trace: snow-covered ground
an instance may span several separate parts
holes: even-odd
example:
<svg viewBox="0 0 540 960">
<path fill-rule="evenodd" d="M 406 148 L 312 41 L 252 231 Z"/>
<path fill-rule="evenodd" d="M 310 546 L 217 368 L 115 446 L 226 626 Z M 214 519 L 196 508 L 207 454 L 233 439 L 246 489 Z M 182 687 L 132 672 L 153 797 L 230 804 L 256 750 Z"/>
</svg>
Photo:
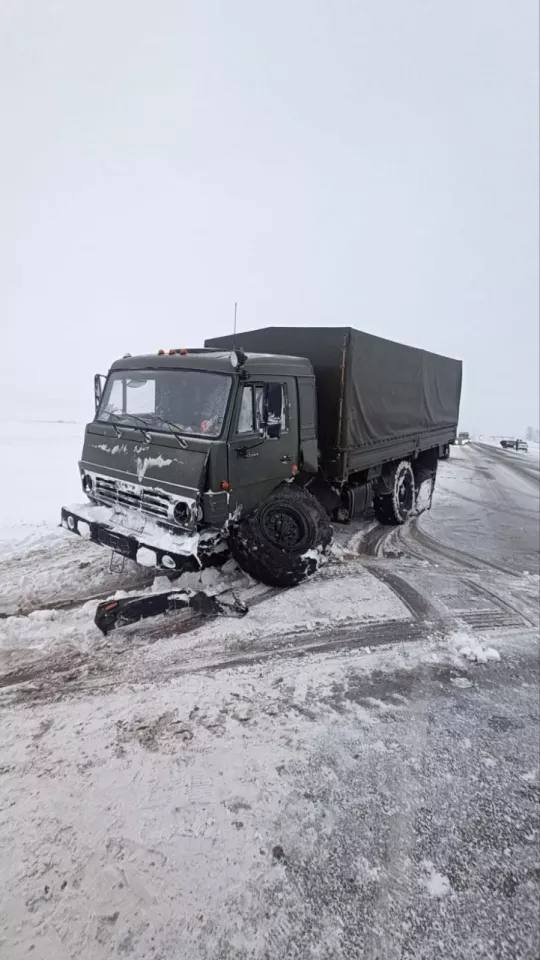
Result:
<svg viewBox="0 0 540 960">
<path fill-rule="evenodd" d="M 49 537 L 58 523 L 61 504 L 80 498 L 81 490 L 78 463 L 82 448 L 84 425 L 78 423 L 0 420 L 0 461 L 2 465 L 0 472 L 0 550 L 5 550 L 15 542 L 36 543 L 43 537 Z"/>
<path fill-rule="evenodd" d="M 123 589 L 153 589 L 148 572 L 132 565 L 112 574 L 106 552 L 56 527 L 59 505 L 80 498 L 78 472 L 81 426 L 5 424 L 0 440 L 1 462 L 16 462 L 20 478 L 7 508 L 4 470 L 0 535 L 0 698 L 3 737 L 0 752 L 0 957 L 93 960 L 114 956 L 184 960 L 348 960 L 352 958 L 535 957 L 539 947 L 536 923 L 538 754 L 537 721 L 538 480 L 533 463 L 475 443 L 455 450 L 441 468 L 432 512 L 398 530 L 367 522 L 337 529 L 333 556 L 312 580 L 290 591 L 274 591 L 252 582 L 233 565 L 201 575 L 203 587 L 233 590 L 249 603 L 250 613 L 242 620 L 197 621 L 185 614 L 134 625 L 103 638 L 93 623 L 94 596 Z"/>
</svg>

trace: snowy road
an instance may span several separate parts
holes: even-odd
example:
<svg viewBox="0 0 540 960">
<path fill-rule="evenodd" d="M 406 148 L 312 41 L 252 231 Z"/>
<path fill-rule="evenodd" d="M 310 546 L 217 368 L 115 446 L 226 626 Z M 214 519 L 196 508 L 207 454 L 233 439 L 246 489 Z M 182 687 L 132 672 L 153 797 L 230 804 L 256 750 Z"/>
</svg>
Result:
<svg viewBox="0 0 540 960">
<path fill-rule="evenodd" d="M 364 523 L 338 529 L 333 559 L 313 580 L 291 591 L 275 591 L 251 583 L 232 569 L 204 576 L 217 587 L 233 583 L 252 608 L 246 619 L 208 622 L 173 617 L 122 629 L 104 641 L 92 623 L 93 598 L 116 588 L 144 588 L 146 573 L 133 568 L 111 576 L 104 551 L 48 527 L 4 545 L 0 568 L 0 705 L 3 737 L 0 758 L 0 957 L 93 960 L 116 955 L 138 959 L 237 960 L 387 958 L 532 958 L 538 955 L 537 909 L 540 875 L 538 856 L 538 464 L 533 457 L 478 444 L 455 449 L 440 470 L 433 512 L 399 529 Z"/>
</svg>

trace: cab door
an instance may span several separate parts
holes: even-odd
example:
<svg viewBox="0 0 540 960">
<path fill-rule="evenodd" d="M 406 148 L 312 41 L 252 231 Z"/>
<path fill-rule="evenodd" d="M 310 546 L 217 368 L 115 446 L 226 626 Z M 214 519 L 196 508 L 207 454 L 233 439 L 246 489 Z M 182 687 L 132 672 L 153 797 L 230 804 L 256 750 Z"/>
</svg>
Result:
<svg viewBox="0 0 540 960">
<path fill-rule="evenodd" d="M 240 383 L 236 402 L 229 448 L 229 481 L 231 485 L 231 505 L 248 511 L 264 501 L 278 484 L 292 476 L 293 466 L 298 463 L 299 441 L 298 409 L 295 378 L 264 377 L 259 379 L 252 378 Z"/>
</svg>

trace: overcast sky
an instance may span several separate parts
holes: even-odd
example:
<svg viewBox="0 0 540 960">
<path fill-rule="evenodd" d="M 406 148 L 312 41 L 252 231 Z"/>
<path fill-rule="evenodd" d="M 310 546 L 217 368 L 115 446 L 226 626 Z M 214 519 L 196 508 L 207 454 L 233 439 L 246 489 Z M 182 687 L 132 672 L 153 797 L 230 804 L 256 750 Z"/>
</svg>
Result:
<svg viewBox="0 0 540 960">
<path fill-rule="evenodd" d="M 2 0 L 0 7 L 0 408 L 2 417 L 58 415 L 76 419 L 92 416 L 92 375 L 123 353 L 152 352 L 162 346 L 200 345 L 204 337 L 231 330 L 234 299 L 239 300 L 239 329 L 270 325 L 349 325 L 464 360 L 463 430 L 518 434 L 538 422 L 538 29 L 536 0 L 278 0 L 264 3 L 257 0 L 144 0 Z"/>
</svg>

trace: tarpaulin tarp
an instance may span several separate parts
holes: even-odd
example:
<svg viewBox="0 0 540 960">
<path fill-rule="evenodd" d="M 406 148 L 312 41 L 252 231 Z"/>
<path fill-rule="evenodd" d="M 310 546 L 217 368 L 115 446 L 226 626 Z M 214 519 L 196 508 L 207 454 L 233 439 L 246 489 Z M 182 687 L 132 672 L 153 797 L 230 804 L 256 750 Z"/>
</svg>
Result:
<svg viewBox="0 0 540 960">
<path fill-rule="evenodd" d="M 323 455 L 335 451 L 353 450 L 436 429 L 457 427 L 461 387 L 462 365 L 459 361 L 345 327 L 268 327 L 231 336 L 206 340 L 206 346 L 229 348 L 240 345 L 247 352 L 260 352 L 306 357 L 312 362 L 316 377 L 319 443 Z"/>
</svg>

